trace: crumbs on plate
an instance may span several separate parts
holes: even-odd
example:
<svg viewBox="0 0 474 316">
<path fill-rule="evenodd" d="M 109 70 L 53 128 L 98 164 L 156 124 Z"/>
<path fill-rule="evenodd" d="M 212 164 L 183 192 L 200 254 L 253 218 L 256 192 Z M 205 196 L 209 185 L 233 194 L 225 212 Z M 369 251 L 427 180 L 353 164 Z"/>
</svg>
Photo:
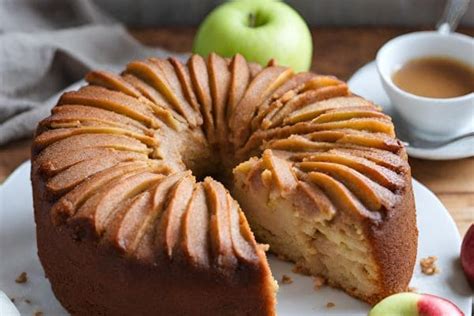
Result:
<svg viewBox="0 0 474 316">
<path fill-rule="evenodd" d="M 270 245 L 268 244 L 259 244 L 260 248 L 265 252 L 268 252 L 270 248 Z"/>
<path fill-rule="evenodd" d="M 292 268 L 292 272 L 298 274 L 306 275 L 310 275 L 309 270 L 297 264 Z"/>
<path fill-rule="evenodd" d="M 289 284 L 293 283 L 293 279 L 289 276 L 285 274 L 284 274 L 281 279 L 281 283 L 284 284 Z"/>
<path fill-rule="evenodd" d="M 28 281 L 28 277 L 26 272 L 22 272 L 20 275 L 19 274 L 15 280 L 16 283 L 22 284 L 27 282 Z"/>
<path fill-rule="evenodd" d="M 440 270 L 437 265 L 437 259 L 439 259 L 435 256 L 428 256 L 430 257 L 422 258 L 420 261 L 420 265 L 422 273 L 426 275 L 432 275 L 440 273 Z"/>
<path fill-rule="evenodd" d="M 326 305 L 327 308 L 332 308 L 336 306 L 335 303 L 331 302 L 328 302 Z"/>
<path fill-rule="evenodd" d="M 313 286 L 314 290 L 318 290 L 326 283 L 326 279 L 320 276 L 317 276 L 313 277 Z"/>
</svg>

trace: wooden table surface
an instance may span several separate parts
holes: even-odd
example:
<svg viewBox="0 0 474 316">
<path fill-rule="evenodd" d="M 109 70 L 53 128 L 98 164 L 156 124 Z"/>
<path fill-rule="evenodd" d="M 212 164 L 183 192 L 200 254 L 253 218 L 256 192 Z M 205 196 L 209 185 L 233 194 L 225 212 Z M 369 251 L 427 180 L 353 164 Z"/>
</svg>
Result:
<svg viewBox="0 0 474 316">
<path fill-rule="evenodd" d="M 312 70 L 324 74 L 332 74 L 346 80 L 359 68 L 375 58 L 377 50 L 388 40 L 403 33 L 414 31 L 414 29 L 362 27 L 358 28 L 318 28 L 313 30 L 314 48 L 315 46 Z M 410 159 L 413 176 L 436 194 L 447 208 L 453 217 L 462 235 L 474 221 L 474 158 L 449 161 L 431 161 L 416 159 Z M 185 52 L 190 50 L 195 29 L 191 28 L 163 28 L 160 29 L 131 30 L 132 35 L 145 44 L 152 46 L 160 46 L 173 51 Z M 0 147 L 0 183 L 19 165 L 29 158 L 30 139 L 25 139 Z M 474 28 L 459 30 L 474 37 Z"/>
</svg>

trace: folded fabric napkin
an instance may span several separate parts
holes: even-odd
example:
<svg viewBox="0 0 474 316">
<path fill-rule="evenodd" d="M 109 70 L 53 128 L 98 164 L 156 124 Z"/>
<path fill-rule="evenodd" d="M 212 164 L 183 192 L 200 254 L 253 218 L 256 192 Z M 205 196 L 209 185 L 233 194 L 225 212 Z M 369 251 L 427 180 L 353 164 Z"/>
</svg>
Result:
<svg viewBox="0 0 474 316">
<path fill-rule="evenodd" d="M 78 82 L 90 69 L 100 69 L 112 71 L 119 71 L 132 59 L 154 56 L 167 56 L 171 54 L 161 49 L 146 47 L 142 45 L 129 35 L 125 28 L 97 8 L 91 0 L 38 0 L 34 1 L 24 0 L 3 0 L 0 4 L 0 146 L 13 140 L 32 135 L 38 121 L 49 115 L 51 109 L 55 104 L 61 91 L 76 88 L 82 84 Z"/>
</svg>

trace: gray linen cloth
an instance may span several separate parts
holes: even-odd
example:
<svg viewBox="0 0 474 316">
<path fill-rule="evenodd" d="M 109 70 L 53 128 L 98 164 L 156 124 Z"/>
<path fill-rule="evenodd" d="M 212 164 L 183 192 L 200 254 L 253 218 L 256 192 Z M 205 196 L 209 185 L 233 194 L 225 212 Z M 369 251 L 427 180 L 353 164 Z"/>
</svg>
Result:
<svg viewBox="0 0 474 316">
<path fill-rule="evenodd" d="M 62 91 L 76 89 L 85 82 L 78 81 L 91 69 L 100 69 L 118 72 L 132 59 L 153 56 L 166 56 L 171 54 L 163 50 L 143 46 L 130 36 L 124 27 L 102 12 L 89 0 L 0 0 L 0 146 L 13 140 L 32 135 L 38 122 L 49 114 Z"/>
</svg>

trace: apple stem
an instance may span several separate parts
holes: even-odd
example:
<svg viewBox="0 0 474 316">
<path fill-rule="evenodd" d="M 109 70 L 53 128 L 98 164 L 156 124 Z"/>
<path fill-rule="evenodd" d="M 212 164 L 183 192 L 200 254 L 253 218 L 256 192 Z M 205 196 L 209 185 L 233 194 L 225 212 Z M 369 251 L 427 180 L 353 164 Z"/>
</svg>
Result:
<svg viewBox="0 0 474 316">
<path fill-rule="evenodd" d="M 249 26 L 251 27 L 255 27 L 256 23 L 256 14 L 252 13 L 249 13 Z"/>
</svg>

